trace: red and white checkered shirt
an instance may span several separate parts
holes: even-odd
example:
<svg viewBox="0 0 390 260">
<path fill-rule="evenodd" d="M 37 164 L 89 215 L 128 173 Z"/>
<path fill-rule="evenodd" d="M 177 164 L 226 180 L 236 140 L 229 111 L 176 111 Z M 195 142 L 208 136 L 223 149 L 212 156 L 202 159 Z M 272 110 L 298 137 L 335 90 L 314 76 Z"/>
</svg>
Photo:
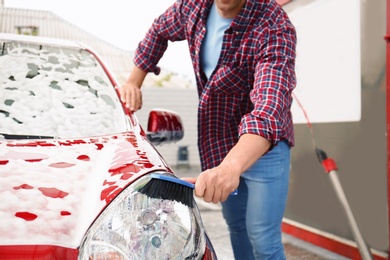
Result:
<svg viewBox="0 0 390 260">
<path fill-rule="evenodd" d="M 157 18 L 136 50 L 134 61 L 136 65 L 144 71 L 158 74 L 160 70 L 157 64 L 167 47 L 169 41 L 187 40 L 196 78 L 199 96 L 198 117 L 198 143 L 202 169 L 208 169 L 218 165 L 238 140 L 239 136 L 247 133 L 260 135 L 271 141 L 275 145 L 282 140 L 286 140 L 290 146 L 294 145 L 293 125 L 291 112 L 292 92 L 296 85 L 295 64 L 296 31 L 284 10 L 273 0 L 247 0 L 239 15 L 232 21 L 231 25 L 225 32 L 223 39 L 221 53 L 217 66 L 208 80 L 200 67 L 200 54 L 201 44 L 206 32 L 206 22 L 213 0 L 178 0 L 167 11 Z"/>
</svg>

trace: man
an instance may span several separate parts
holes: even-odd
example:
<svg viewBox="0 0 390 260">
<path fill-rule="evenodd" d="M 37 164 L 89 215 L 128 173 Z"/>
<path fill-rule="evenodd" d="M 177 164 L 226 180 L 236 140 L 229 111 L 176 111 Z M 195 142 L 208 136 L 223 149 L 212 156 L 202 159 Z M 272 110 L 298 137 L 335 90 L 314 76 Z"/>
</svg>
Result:
<svg viewBox="0 0 390 260">
<path fill-rule="evenodd" d="M 207 202 L 222 203 L 224 217 L 228 225 L 234 253 L 236 259 L 285 259 L 283 245 L 281 241 L 281 224 L 287 196 L 290 165 L 290 149 L 294 144 L 292 118 L 290 109 L 292 100 L 291 95 L 296 83 L 295 76 L 295 54 L 296 36 L 295 29 L 287 15 L 274 0 L 178 0 L 159 17 L 155 21 L 136 50 L 133 69 L 128 80 L 120 91 L 123 102 L 134 112 L 142 107 L 141 85 L 148 72 L 160 73 L 156 65 L 166 50 L 168 41 L 187 40 L 194 69 L 199 94 L 198 117 L 198 142 L 202 172 L 196 179 L 186 178 L 195 184 L 195 195 L 202 198 Z M 228 195 L 238 187 L 238 196 Z"/>
</svg>

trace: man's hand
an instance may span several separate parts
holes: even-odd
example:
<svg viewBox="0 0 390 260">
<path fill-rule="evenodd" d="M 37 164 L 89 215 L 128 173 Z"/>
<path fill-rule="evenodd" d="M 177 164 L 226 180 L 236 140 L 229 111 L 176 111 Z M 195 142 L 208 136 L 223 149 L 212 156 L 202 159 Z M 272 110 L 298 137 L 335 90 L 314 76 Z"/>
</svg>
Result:
<svg viewBox="0 0 390 260">
<path fill-rule="evenodd" d="M 147 74 L 147 73 L 139 68 L 135 65 L 134 65 L 129 77 L 125 84 L 121 87 L 119 91 L 120 91 L 121 101 L 125 104 L 127 108 L 134 112 L 142 108 L 142 94 L 141 89 L 140 91 L 143 82 Z"/>
<path fill-rule="evenodd" d="M 229 152 L 219 166 L 202 172 L 197 178 L 182 178 L 185 180 L 195 184 L 195 196 L 202 197 L 207 202 L 211 202 L 216 203 L 225 201 L 231 193 L 237 189 L 240 179 L 240 175 L 244 172 L 270 148 L 271 142 L 261 136 L 252 134 L 245 134 L 240 137 L 238 142 Z"/>
<path fill-rule="evenodd" d="M 129 82 L 127 82 L 120 88 L 120 92 L 121 100 L 125 104 L 127 108 L 134 112 L 142 108 L 142 93 L 139 87 Z"/>
<path fill-rule="evenodd" d="M 184 178 L 182 179 L 195 184 L 195 194 L 197 197 L 201 197 L 207 202 L 211 202 L 216 203 L 225 201 L 232 192 L 236 190 L 239 184 L 239 177 L 241 174 L 241 172 L 234 171 L 233 168 L 225 164 L 221 164 L 221 165 L 203 172 L 196 178 Z"/>
</svg>

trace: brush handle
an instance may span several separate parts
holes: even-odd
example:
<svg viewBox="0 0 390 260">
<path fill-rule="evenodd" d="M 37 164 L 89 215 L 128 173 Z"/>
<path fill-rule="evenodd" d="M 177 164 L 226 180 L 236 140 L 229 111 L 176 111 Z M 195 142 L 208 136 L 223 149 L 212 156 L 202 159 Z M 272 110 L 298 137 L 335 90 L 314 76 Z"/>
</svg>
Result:
<svg viewBox="0 0 390 260">
<path fill-rule="evenodd" d="M 234 190 L 234 191 L 229 194 L 231 195 L 238 195 L 238 189 Z"/>
<path fill-rule="evenodd" d="M 158 179 L 175 183 L 183 185 L 193 189 L 195 188 L 195 185 L 191 183 L 178 178 L 174 176 L 164 175 L 163 174 L 151 173 L 150 176 L 151 178 Z"/>
</svg>

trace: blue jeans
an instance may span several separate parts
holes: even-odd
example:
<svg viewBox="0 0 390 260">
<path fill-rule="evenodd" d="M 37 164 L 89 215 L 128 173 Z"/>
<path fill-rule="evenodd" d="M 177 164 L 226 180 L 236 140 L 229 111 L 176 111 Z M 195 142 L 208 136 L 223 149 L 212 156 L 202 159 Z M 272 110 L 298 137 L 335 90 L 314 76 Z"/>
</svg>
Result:
<svg viewBox="0 0 390 260">
<path fill-rule="evenodd" d="M 281 225 L 287 199 L 290 169 L 290 148 L 286 142 L 282 141 L 269 152 L 262 157 L 249 168 L 246 172 L 241 175 L 238 190 L 238 195 L 229 197 L 226 201 L 222 203 L 222 213 L 227 223 L 234 254 L 236 260 L 241 259 L 245 260 L 258 259 L 264 260 L 269 259 L 276 260 L 285 259 L 284 250 L 282 239 Z"/>
</svg>

